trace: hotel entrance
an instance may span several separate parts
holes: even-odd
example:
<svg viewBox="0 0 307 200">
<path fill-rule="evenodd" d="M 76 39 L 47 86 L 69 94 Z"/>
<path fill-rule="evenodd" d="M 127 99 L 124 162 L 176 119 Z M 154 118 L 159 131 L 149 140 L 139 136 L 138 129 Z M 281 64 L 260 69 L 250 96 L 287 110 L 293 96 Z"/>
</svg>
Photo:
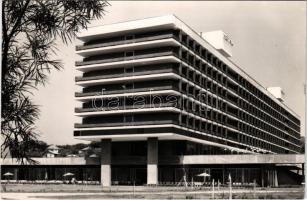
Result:
<svg viewBox="0 0 307 200">
<path fill-rule="evenodd" d="M 114 166 L 111 171 L 112 175 L 111 174 L 112 185 L 145 185 L 147 182 L 147 170 L 146 166 L 132 166 L 134 167 L 128 166 Z"/>
</svg>

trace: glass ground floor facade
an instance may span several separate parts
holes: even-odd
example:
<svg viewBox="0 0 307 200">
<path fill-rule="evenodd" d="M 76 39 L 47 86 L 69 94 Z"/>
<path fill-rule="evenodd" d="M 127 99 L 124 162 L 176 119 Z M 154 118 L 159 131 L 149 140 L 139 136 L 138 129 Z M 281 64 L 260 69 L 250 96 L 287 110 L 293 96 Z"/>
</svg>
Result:
<svg viewBox="0 0 307 200">
<path fill-rule="evenodd" d="M 12 180 L 27 180 L 31 181 L 40 180 L 67 180 L 73 177 L 77 180 L 84 181 L 100 181 L 100 166 L 51 166 L 53 165 L 47 166 L 40 165 L 36 166 L 30 165 L 23 166 L 2 166 L 2 173 L 1 180 L 7 180 L 8 178 Z M 4 175 L 8 172 L 13 174 L 10 178 Z M 74 174 L 69 177 L 63 175 L 69 173 Z"/>
<path fill-rule="evenodd" d="M 203 185 L 210 185 L 213 180 L 218 184 L 225 185 L 229 183 L 229 176 L 231 176 L 232 184 L 235 186 L 249 186 L 255 183 L 259 186 L 271 186 L 277 183 L 280 185 L 297 184 L 301 184 L 303 177 L 293 172 L 289 168 L 272 166 L 267 166 L 258 164 L 260 165 L 186 165 L 182 166 L 176 165 L 164 165 L 158 166 L 158 184 L 161 185 L 175 186 L 188 184 L 192 182 L 197 182 Z M 2 180 L 7 180 L 7 179 L 20 181 L 23 180 L 31 181 L 42 180 L 46 181 L 55 180 L 59 180 L 64 181 L 73 178 L 80 182 L 85 181 L 93 181 L 98 183 L 101 179 L 101 174 L 100 165 L 66 166 L 36 166 L 26 165 L 24 166 L 2 166 Z M 112 185 L 146 185 L 147 181 L 147 165 L 115 165 L 111 167 L 111 179 Z M 204 173 L 211 175 L 207 177 L 199 176 L 197 175 Z M 71 172 L 74 176 L 66 177 L 63 175 Z M 10 177 L 9 177 L 3 175 L 8 172 L 14 174 Z"/>
<path fill-rule="evenodd" d="M 228 183 L 229 179 L 229 173 L 232 178 L 232 183 L 239 185 L 246 185 L 250 184 L 254 182 L 254 179 L 260 186 L 261 182 L 261 167 L 255 168 L 244 166 L 234 166 L 230 167 L 220 166 L 160 166 L 158 169 L 158 179 L 159 185 L 185 185 L 185 183 L 198 182 L 203 183 L 201 184 L 209 185 L 212 181 L 214 179 L 216 183 L 224 184 Z M 147 171 L 146 166 L 131 167 L 127 166 L 114 166 L 112 169 L 112 181 L 113 185 L 129 185 L 134 183 L 137 185 L 141 185 L 146 183 L 146 175 Z M 197 176 L 204 173 L 211 175 L 207 177 Z"/>
</svg>

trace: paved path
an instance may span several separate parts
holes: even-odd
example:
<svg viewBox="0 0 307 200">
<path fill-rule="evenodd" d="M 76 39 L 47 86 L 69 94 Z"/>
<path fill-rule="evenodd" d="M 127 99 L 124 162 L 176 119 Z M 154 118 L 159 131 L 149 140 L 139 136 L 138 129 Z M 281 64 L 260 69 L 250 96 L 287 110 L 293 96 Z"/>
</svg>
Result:
<svg viewBox="0 0 307 200">
<path fill-rule="evenodd" d="M 133 192 L 96 192 L 92 193 L 84 192 L 76 192 L 70 193 L 67 192 L 63 193 L 1 193 L 1 200 L 49 200 L 64 199 L 68 200 L 87 199 L 93 200 L 108 199 L 114 199 L 112 198 L 121 199 L 125 199 L 133 197 Z M 176 195 L 185 195 L 202 194 L 206 196 L 211 196 L 211 191 L 170 191 L 150 192 L 144 192 L 140 191 L 135 193 L 135 195 L 169 195 L 167 194 Z M 257 190 L 256 192 L 257 194 L 264 193 L 285 193 L 285 195 L 290 192 L 304 192 L 299 189 L 295 189 L 291 190 L 289 189 L 285 190 L 281 188 L 282 189 L 266 190 Z M 249 190 L 237 189 L 239 190 L 233 190 L 233 194 L 252 192 Z M 228 190 L 223 190 L 221 191 L 216 191 L 216 193 L 228 193 Z"/>
</svg>

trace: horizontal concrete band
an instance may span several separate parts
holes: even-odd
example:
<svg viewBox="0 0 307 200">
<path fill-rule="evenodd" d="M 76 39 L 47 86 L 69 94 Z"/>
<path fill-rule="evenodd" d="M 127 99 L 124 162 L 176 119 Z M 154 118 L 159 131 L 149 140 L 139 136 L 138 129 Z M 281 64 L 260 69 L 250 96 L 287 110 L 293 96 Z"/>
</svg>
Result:
<svg viewBox="0 0 307 200">
<path fill-rule="evenodd" d="M 304 163 L 305 155 L 303 154 L 261 154 L 245 155 L 240 154 L 238 155 L 196 155 L 174 156 L 160 156 L 158 160 L 158 165 L 163 165 L 170 164 L 168 165 L 180 164 L 191 165 L 202 164 L 206 165 L 219 164 L 300 164 Z M 76 158 L 32 158 L 39 163 L 36 165 L 66 165 L 70 166 L 79 165 L 100 165 L 100 158 L 88 158 L 78 157 Z M 129 163 L 140 164 L 146 164 L 146 157 L 138 156 L 130 156 L 128 157 L 112 158 L 112 164 L 124 164 L 125 162 Z M 2 159 L 1 165 L 21 165 L 16 159 L 6 158 L 8 159 Z"/>
</svg>

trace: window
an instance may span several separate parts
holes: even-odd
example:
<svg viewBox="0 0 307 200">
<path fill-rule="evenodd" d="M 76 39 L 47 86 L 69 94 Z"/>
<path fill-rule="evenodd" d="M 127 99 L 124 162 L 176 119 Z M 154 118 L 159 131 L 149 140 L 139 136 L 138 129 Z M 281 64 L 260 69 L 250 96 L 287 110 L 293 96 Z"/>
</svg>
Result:
<svg viewBox="0 0 307 200">
<path fill-rule="evenodd" d="M 186 78 L 187 76 L 187 68 L 183 67 L 182 69 L 182 73 Z"/>
<path fill-rule="evenodd" d="M 207 126 L 206 122 L 202 122 L 201 124 L 201 128 L 202 130 L 206 130 L 206 124 Z"/>
<path fill-rule="evenodd" d="M 133 122 L 133 115 L 128 115 L 126 116 L 125 117 L 125 122 Z"/>
<path fill-rule="evenodd" d="M 181 83 L 182 85 L 182 90 L 183 92 L 187 92 L 187 83 Z"/>
<path fill-rule="evenodd" d="M 125 57 L 129 57 L 134 56 L 134 51 L 128 51 L 130 52 L 125 52 Z"/>
<path fill-rule="evenodd" d="M 207 109 L 207 118 L 211 119 L 211 112 L 212 114 L 211 110 L 212 109 Z"/>
<path fill-rule="evenodd" d="M 217 102 L 216 104 L 217 99 L 214 97 L 212 97 L 212 106 L 215 107 L 216 107 L 216 106 Z"/>
<path fill-rule="evenodd" d="M 217 126 L 213 124 L 212 127 L 212 133 L 215 134 L 216 134 L 217 130 Z"/>
<path fill-rule="evenodd" d="M 134 39 L 134 35 L 127 35 L 126 37 L 125 35 L 125 40 L 130 40 Z"/>
<path fill-rule="evenodd" d="M 200 121 L 199 120 L 195 120 L 195 127 L 198 131 L 200 127 Z"/>
<path fill-rule="evenodd" d="M 217 93 L 217 86 L 214 82 L 212 85 L 212 89 L 213 93 Z"/>
<path fill-rule="evenodd" d="M 206 74 L 207 68 L 206 64 L 202 64 L 201 71 L 201 72 Z"/>
<path fill-rule="evenodd" d="M 225 77 L 223 77 L 222 80 L 223 85 L 226 85 L 227 81 L 227 78 Z"/>
<path fill-rule="evenodd" d="M 187 117 L 184 115 L 181 116 L 181 121 L 183 125 L 186 125 L 187 121 Z"/>
<path fill-rule="evenodd" d="M 122 88 L 125 89 L 133 89 L 133 83 L 128 83 L 130 84 L 126 84 L 122 85 Z"/>
<path fill-rule="evenodd" d="M 211 96 L 207 96 L 207 104 L 211 106 Z"/>
<path fill-rule="evenodd" d="M 206 86 L 206 82 L 207 82 L 205 78 L 202 78 L 202 86 L 206 88 L 208 88 Z"/>
<path fill-rule="evenodd" d="M 133 67 L 129 67 L 125 68 L 125 73 L 133 73 L 134 69 Z"/>
<path fill-rule="evenodd" d="M 199 74 L 196 74 L 196 80 L 197 84 L 201 84 L 200 78 L 201 80 L 201 78 Z"/>
<path fill-rule="evenodd" d="M 212 68 L 208 67 L 207 70 L 207 75 L 211 77 L 212 77 Z"/>
<path fill-rule="evenodd" d="M 193 106 L 192 102 L 188 101 L 188 110 L 191 111 L 193 110 Z"/>
<path fill-rule="evenodd" d="M 188 127 L 193 127 L 193 125 L 194 119 L 192 118 L 188 118 Z"/>
<path fill-rule="evenodd" d="M 212 111 L 212 119 L 216 121 L 217 119 L 217 113 L 214 111 Z"/>
<path fill-rule="evenodd" d="M 193 80 L 194 78 L 194 72 L 193 71 L 189 71 L 188 75 L 188 79 Z"/>
<path fill-rule="evenodd" d="M 184 60 L 188 60 L 187 59 L 188 56 L 186 51 L 183 51 L 182 53 L 182 57 Z"/>
<path fill-rule="evenodd" d="M 222 74 L 218 73 L 218 82 L 221 83 L 222 83 Z"/>
<path fill-rule="evenodd" d="M 208 81 L 207 84 L 207 90 L 211 91 L 209 90 L 211 90 L 211 85 L 212 87 L 211 81 Z"/>
<path fill-rule="evenodd" d="M 207 124 L 207 132 L 210 133 L 211 133 L 211 132 L 212 128 L 211 130 L 212 125 L 211 124 Z"/>
</svg>

